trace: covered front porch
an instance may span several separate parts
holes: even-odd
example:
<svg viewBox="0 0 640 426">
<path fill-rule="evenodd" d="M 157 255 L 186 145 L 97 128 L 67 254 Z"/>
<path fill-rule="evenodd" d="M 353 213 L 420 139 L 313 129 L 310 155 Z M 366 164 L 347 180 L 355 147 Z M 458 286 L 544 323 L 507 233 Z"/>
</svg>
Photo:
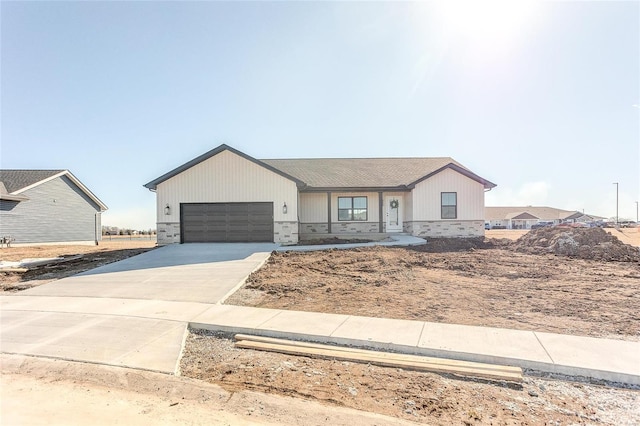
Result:
<svg viewBox="0 0 640 426">
<path fill-rule="evenodd" d="M 411 199 L 411 193 L 396 191 L 391 192 L 367 190 L 361 190 L 345 191 L 301 192 L 299 196 L 299 237 L 301 241 L 305 241 L 336 238 L 341 239 L 365 239 L 369 241 L 380 241 L 386 239 L 391 234 L 403 232 L 403 224 L 410 220 L 411 208 L 407 205 Z"/>
</svg>

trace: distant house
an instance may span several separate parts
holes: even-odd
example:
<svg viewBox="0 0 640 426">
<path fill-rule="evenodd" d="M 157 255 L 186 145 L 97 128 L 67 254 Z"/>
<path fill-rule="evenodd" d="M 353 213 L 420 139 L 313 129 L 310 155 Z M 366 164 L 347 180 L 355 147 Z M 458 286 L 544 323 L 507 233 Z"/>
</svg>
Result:
<svg viewBox="0 0 640 426">
<path fill-rule="evenodd" d="M 496 185 L 477 175 L 449 157 L 427 158 L 355 158 L 258 160 L 228 146 L 222 145 L 143 185 L 157 194 L 157 218 L 158 244 L 201 242 L 237 242 L 258 241 L 291 244 L 316 237 L 342 237 L 356 234 L 361 237 L 372 238 L 391 233 L 406 233 L 417 236 L 440 237 L 471 237 L 484 235 L 484 193 Z"/>
<path fill-rule="evenodd" d="M 576 211 L 564 210 L 550 207 L 522 206 L 515 206 L 513 207 L 485 207 L 485 222 L 490 228 L 509 229 L 530 229 L 532 225 L 541 222 L 551 222 L 555 224 L 563 222 L 589 222 L 593 221 L 604 220 L 605 218 Z"/>
<path fill-rule="evenodd" d="M 107 209 L 106 205 L 99 199 L 68 170 L 0 170 L 0 238 L 9 238 L 16 244 L 67 243 L 85 244 L 89 243 L 94 244 L 101 240 L 101 213 Z"/>
</svg>

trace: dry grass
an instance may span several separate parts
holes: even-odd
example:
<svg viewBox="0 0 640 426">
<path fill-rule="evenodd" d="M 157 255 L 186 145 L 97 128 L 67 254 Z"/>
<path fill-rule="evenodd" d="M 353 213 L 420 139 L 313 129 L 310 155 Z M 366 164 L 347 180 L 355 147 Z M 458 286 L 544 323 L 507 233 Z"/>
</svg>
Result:
<svg viewBox="0 0 640 426">
<path fill-rule="evenodd" d="M 127 239 L 114 237 L 112 241 L 107 240 L 101 241 L 98 246 L 92 245 L 51 245 L 7 247 L 0 248 L 0 260 L 5 261 L 18 261 L 29 258 L 51 258 L 83 254 L 110 252 L 118 250 L 123 250 L 149 248 L 155 247 L 156 243 L 155 239 L 151 240 L 147 239 Z"/>
</svg>

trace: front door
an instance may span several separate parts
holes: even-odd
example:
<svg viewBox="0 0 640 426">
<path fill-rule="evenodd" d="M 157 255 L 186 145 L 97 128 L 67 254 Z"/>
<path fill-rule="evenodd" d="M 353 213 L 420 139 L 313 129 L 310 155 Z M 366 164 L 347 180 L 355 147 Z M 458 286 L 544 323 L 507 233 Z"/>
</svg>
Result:
<svg viewBox="0 0 640 426">
<path fill-rule="evenodd" d="M 386 232 L 402 232 L 403 228 L 402 219 L 402 198 L 397 196 L 385 196 L 386 214 Z"/>
</svg>

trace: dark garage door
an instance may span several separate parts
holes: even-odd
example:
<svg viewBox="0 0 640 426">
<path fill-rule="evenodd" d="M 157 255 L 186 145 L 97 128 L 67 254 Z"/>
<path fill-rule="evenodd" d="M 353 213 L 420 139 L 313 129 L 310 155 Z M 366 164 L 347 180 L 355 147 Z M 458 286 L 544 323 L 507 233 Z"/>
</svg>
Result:
<svg viewBox="0 0 640 426">
<path fill-rule="evenodd" d="M 181 242 L 186 243 L 209 242 L 273 242 L 273 203 L 269 202 L 259 203 L 189 203 L 181 204 Z"/>
</svg>

